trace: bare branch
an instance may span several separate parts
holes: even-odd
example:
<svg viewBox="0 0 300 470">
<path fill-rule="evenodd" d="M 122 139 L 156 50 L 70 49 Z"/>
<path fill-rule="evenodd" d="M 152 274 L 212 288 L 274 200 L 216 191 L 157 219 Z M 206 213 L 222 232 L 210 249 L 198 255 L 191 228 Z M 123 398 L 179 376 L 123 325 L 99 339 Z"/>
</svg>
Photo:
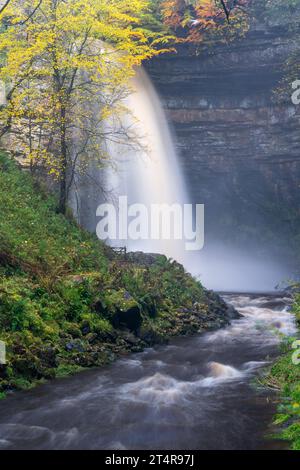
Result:
<svg viewBox="0 0 300 470">
<path fill-rule="evenodd" d="M 21 22 L 20 25 L 25 25 L 35 14 L 42 4 L 43 2 L 43 0 L 40 0 L 38 4 L 30 14 L 27 18 L 27 19 Z"/>
<path fill-rule="evenodd" d="M 230 23 L 230 17 L 233 10 L 237 9 L 241 9 L 240 1 L 238 0 L 233 0 L 228 6 L 228 2 L 225 2 L 225 0 L 220 0 L 221 5 L 226 17 L 228 23 Z"/>
<path fill-rule="evenodd" d="M 220 0 L 221 2 L 222 7 L 224 11 L 226 18 L 229 24 L 230 20 L 230 10 L 228 9 L 226 4 L 224 0 Z"/>
<path fill-rule="evenodd" d="M 7 0 L 4 5 L 0 8 L 0 14 L 2 14 L 9 4 L 11 0 Z"/>
</svg>

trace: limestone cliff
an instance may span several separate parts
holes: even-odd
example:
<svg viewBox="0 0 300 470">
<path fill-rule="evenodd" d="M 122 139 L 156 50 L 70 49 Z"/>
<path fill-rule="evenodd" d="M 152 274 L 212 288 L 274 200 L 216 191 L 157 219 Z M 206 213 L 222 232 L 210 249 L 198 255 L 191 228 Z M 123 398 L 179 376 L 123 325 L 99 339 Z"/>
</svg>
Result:
<svg viewBox="0 0 300 470">
<path fill-rule="evenodd" d="M 260 239 L 260 247 L 270 242 L 283 247 L 293 239 L 298 226 L 296 220 L 299 214 L 300 200 L 300 108 L 295 107 L 291 101 L 281 105 L 274 102 L 273 93 L 284 72 L 284 65 L 291 51 L 296 47 L 287 27 L 261 27 L 257 26 L 245 38 L 230 45 L 213 47 L 198 55 L 193 54 L 187 47 L 180 49 L 177 54 L 166 55 L 149 63 L 148 69 L 160 93 L 174 128 L 183 168 L 187 178 L 193 202 L 206 203 L 207 233 L 233 239 L 233 235 L 238 244 L 249 243 L 253 237 Z"/>
</svg>

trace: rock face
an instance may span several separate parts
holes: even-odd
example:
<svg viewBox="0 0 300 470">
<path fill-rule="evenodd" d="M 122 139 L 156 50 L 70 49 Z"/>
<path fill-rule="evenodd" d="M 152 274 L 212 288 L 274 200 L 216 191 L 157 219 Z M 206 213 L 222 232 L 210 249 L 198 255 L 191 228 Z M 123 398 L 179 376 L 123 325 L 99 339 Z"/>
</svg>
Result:
<svg viewBox="0 0 300 470">
<path fill-rule="evenodd" d="M 178 147 L 193 202 L 206 204 L 206 233 L 222 233 L 223 238 L 232 238 L 247 243 L 258 233 L 262 244 L 273 238 L 278 246 L 283 246 L 296 231 L 295 220 L 299 214 L 300 194 L 299 187 L 300 165 L 300 107 L 294 106 L 291 101 L 284 104 L 275 104 L 272 94 L 284 72 L 284 64 L 291 51 L 295 48 L 287 29 L 258 27 L 244 38 L 228 46 L 214 47 L 202 54 L 195 56 L 186 48 L 179 50 L 178 54 L 165 55 L 151 62 L 147 68 L 163 100 L 176 134 Z"/>
</svg>

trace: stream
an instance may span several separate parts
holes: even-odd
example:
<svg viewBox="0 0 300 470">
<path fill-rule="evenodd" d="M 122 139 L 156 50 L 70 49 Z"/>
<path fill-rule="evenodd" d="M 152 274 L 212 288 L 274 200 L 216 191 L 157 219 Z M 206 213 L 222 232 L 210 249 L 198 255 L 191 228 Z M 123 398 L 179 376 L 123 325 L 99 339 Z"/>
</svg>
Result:
<svg viewBox="0 0 300 470">
<path fill-rule="evenodd" d="M 177 338 L 168 345 L 156 347 L 120 360 L 106 368 L 87 371 L 70 378 L 54 381 L 27 392 L 16 393 L 0 403 L 0 449 L 100 449 L 191 450 L 242 449 L 246 450 L 276 448 L 276 443 L 268 440 L 266 436 L 275 410 L 275 406 L 271 391 L 253 385 L 254 379 L 272 359 L 277 356 L 281 333 L 292 336 L 296 330 L 294 318 L 289 312 L 289 299 L 279 294 L 267 295 L 227 294 L 222 297 L 242 314 L 242 319 L 234 320 L 228 328 L 192 337 Z"/>
</svg>

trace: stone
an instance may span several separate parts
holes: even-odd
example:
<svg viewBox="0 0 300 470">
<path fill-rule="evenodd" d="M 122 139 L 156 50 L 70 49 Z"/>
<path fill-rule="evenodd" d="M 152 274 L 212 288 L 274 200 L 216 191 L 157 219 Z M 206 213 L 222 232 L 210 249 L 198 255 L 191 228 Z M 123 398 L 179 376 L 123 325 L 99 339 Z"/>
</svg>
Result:
<svg viewBox="0 0 300 470">
<path fill-rule="evenodd" d="M 65 348 L 66 350 L 72 352 L 70 351 L 84 352 L 84 348 L 80 341 L 75 340 L 71 342 L 68 342 L 65 346 Z"/>
<path fill-rule="evenodd" d="M 81 327 L 82 334 L 85 336 L 89 334 L 91 332 L 91 328 L 89 322 L 87 321 L 83 321 Z"/>
<path fill-rule="evenodd" d="M 97 313 L 101 315 L 105 315 L 107 312 L 107 308 L 104 301 L 100 299 L 96 301 L 93 306 L 93 310 Z"/>
<path fill-rule="evenodd" d="M 87 333 L 86 339 L 85 337 L 86 341 L 87 341 L 92 344 L 92 343 L 96 342 L 97 338 L 98 340 L 98 335 L 95 333 L 89 333 L 88 335 Z"/>
<path fill-rule="evenodd" d="M 123 327 L 127 328 L 131 331 L 137 333 L 142 323 L 142 318 L 139 306 L 134 306 L 126 310 L 118 309 L 113 317 L 113 321 L 112 322 L 114 327 L 117 328 Z"/>
<path fill-rule="evenodd" d="M 128 330 L 129 331 L 120 331 L 119 334 L 122 339 L 131 345 L 137 345 L 139 342 L 139 338 L 136 337 L 133 333 Z"/>
<path fill-rule="evenodd" d="M 41 362 L 41 366 L 46 368 L 50 370 L 51 369 L 57 367 L 57 363 L 56 352 L 54 348 L 50 346 L 45 346 L 36 352 L 36 354 L 40 360 Z"/>
</svg>

